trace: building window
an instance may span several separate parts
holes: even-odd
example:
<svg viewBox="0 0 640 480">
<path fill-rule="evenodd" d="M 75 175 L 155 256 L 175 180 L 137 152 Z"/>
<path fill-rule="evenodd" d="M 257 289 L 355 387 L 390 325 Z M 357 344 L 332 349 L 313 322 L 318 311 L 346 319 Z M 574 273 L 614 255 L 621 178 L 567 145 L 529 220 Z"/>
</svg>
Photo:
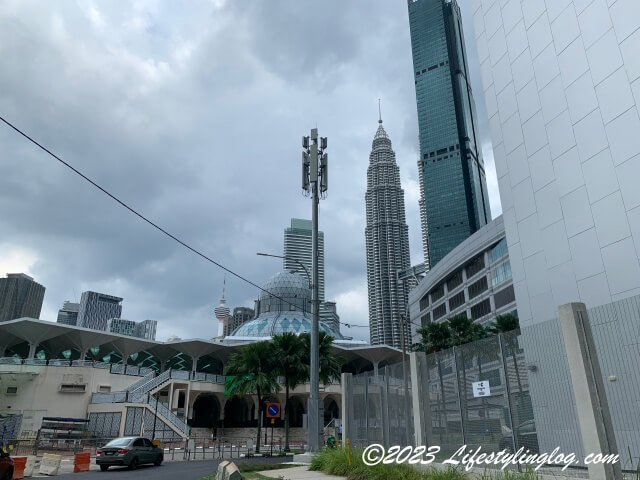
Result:
<svg viewBox="0 0 640 480">
<path fill-rule="evenodd" d="M 438 300 L 444 296 L 444 284 L 440 284 L 430 292 L 431 296 L 431 301 L 432 303 Z"/>
<path fill-rule="evenodd" d="M 497 244 L 492 247 L 490 254 L 490 263 L 493 264 L 507 254 L 508 250 L 507 247 L 506 238 L 504 238 L 497 243 Z"/>
<path fill-rule="evenodd" d="M 495 308 L 497 309 L 502 307 L 510 303 L 515 301 L 515 297 L 513 285 L 511 285 L 506 288 L 495 293 L 494 298 Z"/>
<path fill-rule="evenodd" d="M 421 298 L 420 303 L 420 309 L 421 311 L 425 309 L 429 306 L 429 298 L 428 294 L 426 294 Z"/>
<path fill-rule="evenodd" d="M 446 303 L 443 303 L 437 307 L 433 310 L 433 319 L 434 321 L 442 317 L 446 314 Z"/>
<path fill-rule="evenodd" d="M 476 320 L 483 317 L 491 312 L 490 300 L 488 298 L 471 307 L 471 314 L 472 320 Z"/>
<path fill-rule="evenodd" d="M 512 274 L 510 265 L 510 261 L 507 259 L 506 261 L 494 267 L 492 274 L 492 285 L 495 286 L 500 284 L 511 278 Z"/>
<path fill-rule="evenodd" d="M 466 270 L 467 278 L 470 278 L 479 272 L 484 268 L 484 256 L 481 254 L 473 260 L 466 266 Z"/>
<path fill-rule="evenodd" d="M 431 323 L 430 314 L 431 313 L 424 314 L 421 318 L 420 322 L 422 327 L 423 327 Z"/>
<path fill-rule="evenodd" d="M 86 384 L 61 384 L 60 386 L 60 390 L 58 390 L 62 393 L 84 393 L 86 390 Z"/>
<path fill-rule="evenodd" d="M 486 277 L 482 277 L 477 281 L 469 286 L 468 291 L 469 289 L 469 299 L 473 298 L 479 295 L 488 289 L 488 283 Z"/>
<path fill-rule="evenodd" d="M 449 310 L 452 311 L 465 303 L 465 298 L 464 291 L 462 291 L 452 297 L 449 301 Z"/>
<path fill-rule="evenodd" d="M 449 278 L 446 282 L 448 291 L 450 292 L 461 284 L 462 284 L 462 273 L 459 269 L 458 271 L 454 273 L 454 275 Z"/>
</svg>

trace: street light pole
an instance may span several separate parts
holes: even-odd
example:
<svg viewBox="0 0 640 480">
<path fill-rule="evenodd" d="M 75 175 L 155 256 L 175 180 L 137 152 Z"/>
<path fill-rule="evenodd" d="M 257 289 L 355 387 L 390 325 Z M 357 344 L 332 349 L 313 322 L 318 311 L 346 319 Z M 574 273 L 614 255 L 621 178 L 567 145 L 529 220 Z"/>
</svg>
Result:
<svg viewBox="0 0 640 480">
<path fill-rule="evenodd" d="M 310 391 L 308 415 L 308 452 L 317 452 L 320 448 L 321 441 L 320 439 L 321 431 L 320 427 L 321 417 L 319 394 L 319 304 L 318 271 L 318 214 L 319 194 L 327 191 L 328 179 L 328 157 L 324 151 L 327 147 L 327 137 L 321 137 L 319 142 L 317 129 L 312 129 L 310 137 L 303 137 L 302 170 L 302 189 L 307 194 L 311 193 L 312 201 L 312 317 L 310 364 Z"/>
</svg>

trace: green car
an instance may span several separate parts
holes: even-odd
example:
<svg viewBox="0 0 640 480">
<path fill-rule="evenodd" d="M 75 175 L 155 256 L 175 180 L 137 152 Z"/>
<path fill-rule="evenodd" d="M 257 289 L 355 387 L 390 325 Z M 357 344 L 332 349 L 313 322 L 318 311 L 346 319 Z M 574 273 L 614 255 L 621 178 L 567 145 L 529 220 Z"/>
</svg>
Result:
<svg viewBox="0 0 640 480">
<path fill-rule="evenodd" d="M 126 466 L 130 469 L 135 469 L 142 464 L 153 464 L 157 466 L 161 465 L 163 458 L 163 450 L 152 443 L 149 439 L 140 437 L 121 437 L 110 441 L 96 452 L 96 462 L 102 471 L 106 471 L 111 466 Z"/>
</svg>

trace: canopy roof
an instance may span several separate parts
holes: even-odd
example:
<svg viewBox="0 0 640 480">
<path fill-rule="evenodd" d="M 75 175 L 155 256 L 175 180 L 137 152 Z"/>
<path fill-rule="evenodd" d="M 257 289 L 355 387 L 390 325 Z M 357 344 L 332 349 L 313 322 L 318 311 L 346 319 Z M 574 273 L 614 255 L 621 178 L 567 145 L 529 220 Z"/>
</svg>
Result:
<svg viewBox="0 0 640 480">
<path fill-rule="evenodd" d="M 240 349 L 242 345 L 251 342 L 231 343 L 201 339 L 193 339 L 165 342 L 144 339 L 30 318 L 21 318 L 0 323 L 0 348 L 8 349 L 25 342 L 32 344 L 41 345 L 54 354 L 73 348 L 82 352 L 98 346 L 101 351 L 115 351 L 124 357 L 145 351 L 151 353 L 161 361 L 165 361 L 177 354 L 182 354 L 194 358 L 209 356 L 226 363 L 230 355 Z M 334 342 L 333 351 L 349 362 L 359 363 L 363 361 L 374 363 L 393 363 L 401 361 L 402 355 L 399 350 L 385 345 L 371 346 L 342 345 Z M 252 341 L 261 340 L 255 336 Z"/>
</svg>

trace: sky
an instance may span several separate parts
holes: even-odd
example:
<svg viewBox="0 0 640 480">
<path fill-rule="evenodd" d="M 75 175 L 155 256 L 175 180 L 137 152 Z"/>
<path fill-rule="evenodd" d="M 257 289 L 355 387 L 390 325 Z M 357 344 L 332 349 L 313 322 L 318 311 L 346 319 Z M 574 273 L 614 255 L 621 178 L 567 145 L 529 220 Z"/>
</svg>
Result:
<svg viewBox="0 0 640 480">
<path fill-rule="evenodd" d="M 328 197 L 320 203 L 319 223 L 325 234 L 325 299 L 336 301 L 341 322 L 368 326 L 365 248 L 364 244 L 366 172 L 381 99 L 382 117 L 399 163 L 409 229 L 412 265 L 423 261 L 418 203 L 418 130 L 406 1 L 370 0 L 325 0 L 321 5 L 307 0 L 195 0 L 187 3 L 146 0 L 57 2 L 4 0 L 0 12 L 0 115 L 135 209 L 209 257 L 261 285 L 283 268 L 279 259 L 256 256 L 256 252 L 282 254 L 284 230 L 293 218 L 311 218 L 311 201 L 302 195 L 300 180 L 301 137 L 315 127 L 327 138 L 330 173 Z M 47 288 L 40 318 L 53 321 L 65 300 L 78 301 L 85 289 L 124 297 L 122 318 L 158 320 L 158 338 L 212 338 L 219 328 L 213 312 L 222 294 L 224 272 L 153 229 L 5 125 L 0 123 L 0 273 L 25 272 Z M 473 31 L 470 0 L 461 0 L 472 86 L 476 100 L 493 218 L 501 211 Z M 226 298 L 229 306 L 252 306 L 259 290 L 227 273 Z M 343 334 L 368 341 L 369 329 L 341 327 Z"/>
</svg>

